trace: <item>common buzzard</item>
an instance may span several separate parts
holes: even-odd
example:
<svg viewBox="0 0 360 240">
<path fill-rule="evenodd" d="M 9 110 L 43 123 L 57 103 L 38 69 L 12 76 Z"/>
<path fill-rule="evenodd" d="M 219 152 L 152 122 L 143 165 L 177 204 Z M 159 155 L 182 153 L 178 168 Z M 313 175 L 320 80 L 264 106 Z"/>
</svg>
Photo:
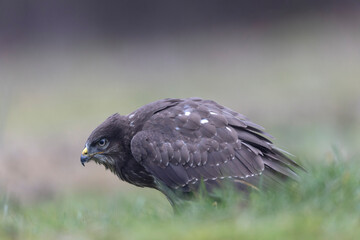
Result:
<svg viewBox="0 0 360 240">
<path fill-rule="evenodd" d="M 121 179 L 137 186 L 154 188 L 165 194 L 173 206 L 189 198 L 200 190 L 202 184 L 210 192 L 226 183 L 232 183 L 238 189 L 245 191 L 256 188 L 267 188 L 279 183 L 288 178 L 297 178 L 297 174 L 293 170 L 301 167 L 287 156 L 283 151 L 275 147 L 270 140 L 271 136 L 264 132 L 262 127 L 250 121 L 244 116 L 211 100 L 204 100 L 197 98 L 189 98 L 187 99 L 164 99 L 146 105 L 126 116 L 115 114 L 109 117 L 90 134 L 81 156 L 81 161 L 83 165 L 91 160 L 103 165 Z"/>
</svg>

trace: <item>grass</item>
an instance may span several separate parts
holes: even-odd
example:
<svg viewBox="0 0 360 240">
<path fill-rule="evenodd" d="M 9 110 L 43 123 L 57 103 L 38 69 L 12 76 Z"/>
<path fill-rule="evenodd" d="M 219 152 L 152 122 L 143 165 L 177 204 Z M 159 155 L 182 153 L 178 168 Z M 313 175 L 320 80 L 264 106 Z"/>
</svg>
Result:
<svg viewBox="0 0 360 240">
<path fill-rule="evenodd" d="M 227 201 L 222 205 L 215 206 L 206 200 L 195 202 L 191 204 L 178 215 L 174 215 L 170 206 L 164 197 L 151 191 L 144 191 L 144 195 L 124 192 L 110 195 L 101 196 L 89 193 L 78 193 L 47 201 L 24 205 L 7 198 L 6 194 L 0 195 L 1 212 L 0 219 L 0 239 L 154 239 L 288 239 L 356 239 L 360 237 L 360 164 L 358 159 L 344 159 L 336 148 L 333 154 L 322 161 L 312 161 L 305 164 L 309 172 L 304 174 L 300 183 L 289 182 L 285 188 L 270 192 L 254 193 L 245 205 L 242 197 L 230 191 L 225 192 Z"/>
</svg>

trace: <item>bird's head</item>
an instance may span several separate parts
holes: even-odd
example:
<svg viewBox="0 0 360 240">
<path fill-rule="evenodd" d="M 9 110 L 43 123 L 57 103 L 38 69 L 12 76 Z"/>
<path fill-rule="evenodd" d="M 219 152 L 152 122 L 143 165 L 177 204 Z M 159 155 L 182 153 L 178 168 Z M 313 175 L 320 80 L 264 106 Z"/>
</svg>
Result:
<svg viewBox="0 0 360 240">
<path fill-rule="evenodd" d="M 124 117 L 118 114 L 114 114 L 107 119 L 96 128 L 90 135 L 86 143 L 81 155 L 81 163 L 84 167 L 87 162 L 92 160 L 96 162 L 105 166 L 105 168 L 113 170 L 115 165 L 116 161 L 121 160 L 124 150 L 124 143 L 123 139 L 124 133 Z"/>
</svg>

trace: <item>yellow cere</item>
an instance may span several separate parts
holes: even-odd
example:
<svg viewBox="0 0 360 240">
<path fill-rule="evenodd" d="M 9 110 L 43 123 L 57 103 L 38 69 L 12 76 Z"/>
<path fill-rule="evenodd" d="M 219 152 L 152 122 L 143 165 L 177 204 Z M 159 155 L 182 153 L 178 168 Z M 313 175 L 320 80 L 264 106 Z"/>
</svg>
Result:
<svg viewBox="0 0 360 240">
<path fill-rule="evenodd" d="M 82 155 L 87 155 L 88 153 L 88 148 L 87 150 L 86 146 L 82 152 Z"/>
</svg>

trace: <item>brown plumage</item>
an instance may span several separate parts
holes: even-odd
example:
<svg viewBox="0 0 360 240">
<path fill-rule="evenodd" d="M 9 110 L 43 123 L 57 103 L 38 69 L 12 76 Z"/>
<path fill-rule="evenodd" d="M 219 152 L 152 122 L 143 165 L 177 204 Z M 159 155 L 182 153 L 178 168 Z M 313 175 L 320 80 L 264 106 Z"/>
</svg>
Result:
<svg viewBox="0 0 360 240">
<path fill-rule="evenodd" d="M 187 99 L 164 99 L 144 106 L 126 116 L 115 114 L 109 117 L 92 132 L 88 139 L 81 157 L 82 164 L 92 160 L 103 165 L 123 180 L 140 187 L 149 187 L 157 189 L 165 194 L 173 205 L 187 199 L 199 190 L 201 183 L 211 192 L 214 187 L 220 187 L 225 183 L 233 183 L 238 189 L 246 191 L 252 188 L 267 188 L 279 183 L 288 178 L 297 178 L 297 174 L 292 170 L 301 167 L 275 147 L 267 137 L 272 137 L 263 131 L 262 127 L 251 122 L 244 116 L 212 101 L 195 98 Z"/>
</svg>

